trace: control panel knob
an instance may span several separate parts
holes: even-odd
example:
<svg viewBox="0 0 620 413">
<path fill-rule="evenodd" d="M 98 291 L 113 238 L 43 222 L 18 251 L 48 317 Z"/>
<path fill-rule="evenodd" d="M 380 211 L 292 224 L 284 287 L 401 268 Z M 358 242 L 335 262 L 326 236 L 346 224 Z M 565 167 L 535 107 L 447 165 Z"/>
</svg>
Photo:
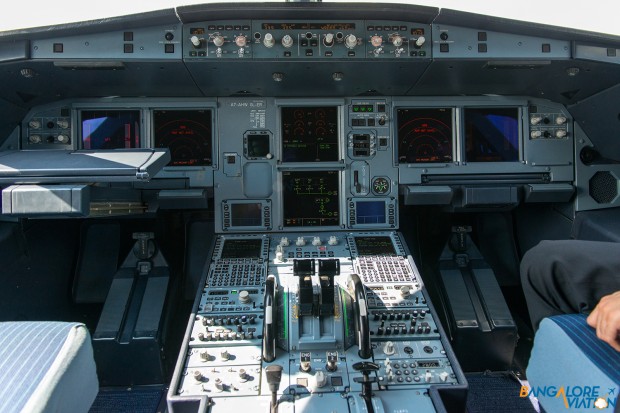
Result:
<svg viewBox="0 0 620 413">
<path fill-rule="evenodd" d="M 378 121 L 379 125 L 383 126 L 385 125 L 387 121 L 387 117 L 384 115 L 382 115 L 379 119 Z"/>
<path fill-rule="evenodd" d="M 246 46 L 247 42 L 247 38 L 245 36 L 241 35 L 235 37 L 235 45 L 242 48 Z"/>
<path fill-rule="evenodd" d="M 222 36 L 218 35 L 215 35 L 212 40 L 214 45 L 218 47 L 220 47 L 224 45 L 224 39 Z"/>
<path fill-rule="evenodd" d="M 31 129 L 40 129 L 41 127 L 41 122 L 38 120 L 30 120 L 28 124 Z"/>
<path fill-rule="evenodd" d="M 201 350 L 199 354 L 202 361 L 206 362 L 210 360 L 210 356 L 207 350 Z"/>
<path fill-rule="evenodd" d="M 566 123 L 567 122 L 567 118 L 564 116 L 559 116 L 555 118 L 556 124 L 561 125 Z"/>
<path fill-rule="evenodd" d="M 294 42 L 292 37 L 288 34 L 284 36 L 281 41 L 283 47 L 288 48 L 292 47 Z"/>
<path fill-rule="evenodd" d="M 286 237 L 282 237 L 279 244 L 280 246 L 285 247 L 290 245 L 290 242 L 288 238 Z"/>
<path fill-rule="evenodd" d="M 563 138 L 567 136 L 567 134 L 566 130 L 560 129 L 561 130 L 557 130 L 555 134 L 556 138 Z"/>
<path fill-rule="evenodd" d="M 57 122 L 57 126 L 62 129 L 68 129 L 70 124 L 69 125 L 69 121 L 66 119 L 59 119 Z M 556 121 L 557 123 L 557 119 L 556 117 Z"/>
<path fill-rule="evenodd" d="M 371 37 L 371 42 L 372 46 L 376 47 L 380 47 L 381 46 L 383 42 L 383 38 L 382 37 L 378 35 L 375 35 Z"/>
<path fill-rule="evenodd" d="M 204 376 L 203 375 L 199 370 L 195 370 L 193 373 L 193 375 L 194 379 L 198 382 L 202 382 L 204 380 Z"/>
<path fill-rule="evenodd" d="M 202 42 L 200 38 L 197 36 L 195 35 L 190 37 L 190 41 L 195 48 L 197 48 L 201 46 Z"/>
<path fill-rule="evenodd" d="M 301 361 L 300 367 L 301 371 L 306 372 L 306 373 L 310 371 L 311 371 L 311 365 L 309 361 Z"/>
<path fill-rule="evenodd" d="M 350 49 L 352 49 L 356 47 L 357 45 L 357 38 L 354 34 L 350 34 L 345 37 L 345 46 Z"/>
<path fill-rule="evenodd" d="M 540 116 L 532 116 L 530 119 L 530 121 L 531 125 L 535 125 L 539 124 L 542 120 L 542 117 Z"/>
<path fill-rule="evenodd" d="M 530 135 L 532 139 L 536 139 L 541 137 L 542 136 L 542 132 L 538 130 L 534 130 L 536 131 L 531 131 Z"/>
<path fill-rule="evenodd" d="M 283 262 L 284 260 L 284 254 L 282 245 L 277 245 L 279 246 L 276 246 L 275 256 L 275 260 L 279 262 Z"/>
<path fill-rule="evenodd" d="M 30 135 L 29 140 L 30 143 L 32 144 L 36 144 L 40 143 L 42 139 L 40 135 Z"/>
<path fill-rule="evenodd" d="M 325 46 L 329 47 L 333 46 L 334 42 L 334 35 L 331 33 L 327 33 L 324 38 L 324 42 Z"/>
<path fill-rule="evenodd" d="M 449 375 L 446 371 L 444 371 L 439 374 L 439 378 L 441 382 L 447 382 Z"/>
<path fill-rule="evenodd" d="M 396 35 L 392 37 L 392 44 L 396 47 L 401 47 L 403 43 L 403 39 L 401 36 L 397 35 Z"/>
<path fill-rule="evenodd" d="M 323 371 L 322 370 L 318 370 L 315 375 L 315 379 L 316 387 L 320 388 L 324 387 L 327 383 L 327 377 Z"/>
<path fill-rule="evenodd" d="M 249 292 L 246 290 L 242 290 L 239 294 L 239 301 L 244 304 L 250 303 L 252 301 Z"/>
<path fill-rule="evenodd" d="M 333 372 L 337 370 L 337 365 L 336 360 L 332 359 L 327 361 L 326 368 L 328 371 Z"/>
<path fill-rule="evenodd" d="M 223 361 L 228 361 L 230 359 L 230 355 L 228 351 L 226 349 L 220 352 L 220 359 Z"/>
<path fill-rule="evenodd" d="M 319 246 L 323 243 L 322 242 L 319 236 L 315 237 L 314 236 L 312 243 L 313 246 Z"/>
<path fill-rule="evenodd" d="M 220 392 L 224 390 L 224 384 L 220 378 L 216 378 L 214 382 L 215 387 L 218 392 Z"/>
<path fill-rule="evenodd" d="M 275 40 L 272 34 L 270 33 L 266 33 L 263 39 L 263 43 L 265 46 L 266 47 L 270 48 L 274 46 L 275 42 Z"/>
<path fill-rule="evenodd" d="M 425 382 L 430 383 L 432 380 L 432 373 L 430 371 L 426 371 L 425 376 Z"/>
<path fill-rule="evenodd" d="M 337 237 L 332 235 L 329 239 L 328 242 L 328 243 L 330 246 L 334 246 L 338 244 L 338 239 Z"/>
<path fill-rule="evenodd" d="M 404 286 L 400 288 L 400 293 L 403 298 L 408 298 L 411 294 L 411 290 L 409 286 Z"/>
<path fill-rule="evenodd" d="M 395 347 L 393 342 L 391 341 L 387 341 L 389 342 L 386 342 L 383 348 L 383 350 L 384 354 L 389 355 L 393 355 L 395 352 Z"/>
<path fill-rule="evenodd" d="M 69 143 L 69 138 L 68 136 L 63 134 L 59 134 L 57 137 L 57 140 L 62 143 Z"/>
<path fill-rule="evenodd" d="M 247 381 L 249 377 L 245 369 L 242 368 L 238 370 L 239 381 L 242 383 L 248 382 Z"/>
<path fill-rule="evenodd" d="M 426 41 L 425 37 L 423 36 L 419 36 L 417 40 L 415 42 L 415 47 L 417 48 L 421 48 L 424 44 Z"/>
<path fill-rule="evenodd" d="M 298 237 L 296 241 L 296 246 L 304 246 L 306 243 L 304 238 L 302 237 Z"/>
</svg>

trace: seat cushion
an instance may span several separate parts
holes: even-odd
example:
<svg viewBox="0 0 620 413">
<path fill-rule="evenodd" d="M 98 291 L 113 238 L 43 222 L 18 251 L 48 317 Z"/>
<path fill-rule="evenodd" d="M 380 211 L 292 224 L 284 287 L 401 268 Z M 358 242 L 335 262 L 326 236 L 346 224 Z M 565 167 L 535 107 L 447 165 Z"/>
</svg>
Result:
<svg viewBox="0 0 620 413">
<path fill-rule="evenodd" d="M 620 389 L 620 353 L 604 342 L 597 338 L 595 330 L 587 325 L 586 316 L 581 314 L 548 317 L 542 321 L 536 335 L 526 375 L 530 385 L 530 390 L 548 413 L 559 412 L 566 412 L 568 408 L 574 411 L 597 410 L 596 407 L 611 412 L 618 408 L 618 397 Z"/>
<path fill-rule="evenodd" d="M 98 393 L 98 383 L 90 338 L 87 328 L 83 324 L 62 322 L 1 322 L 0 327 L 0 412 L 87 412 Z"/>
</svg>

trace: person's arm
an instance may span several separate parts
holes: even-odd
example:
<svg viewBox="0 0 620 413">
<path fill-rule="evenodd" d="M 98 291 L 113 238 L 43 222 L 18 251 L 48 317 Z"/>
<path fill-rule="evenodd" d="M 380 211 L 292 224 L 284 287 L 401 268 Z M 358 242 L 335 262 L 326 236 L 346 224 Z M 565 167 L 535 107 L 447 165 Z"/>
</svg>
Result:
<svg viewBox="0 0 620 413">
<path fill-rule="evenodd" d="M 620 351 L 620 290 L 614 293 L 603 297 L 588 317 L 587 322 L 590 326 L 596 329 L 597 337 L 606 342 L 618 351 Z"/>
</svg>

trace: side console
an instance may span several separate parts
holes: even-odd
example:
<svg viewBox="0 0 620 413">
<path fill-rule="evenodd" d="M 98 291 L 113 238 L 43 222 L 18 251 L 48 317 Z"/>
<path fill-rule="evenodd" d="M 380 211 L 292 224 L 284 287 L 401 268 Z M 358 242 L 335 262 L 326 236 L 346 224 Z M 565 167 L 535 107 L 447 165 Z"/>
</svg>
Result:
<svg viewBox="0 0 620 413">
<path fill-rule="evenodd" d="M 451 403 L 461 404 L 465 399 L 466 382 L 426 293 L 416 266 L 397 232 L 387 231 L 335 232 L 220 235 L 216 240 L 210 263 L 203 277 L 204 288 L 198 294 L 168 395 L 168 406 L 171 412 L 213 412 L 243 409 L 254 411 L 307 412 L 381 412 L 412 408 L 429 412 L 451 410 L 456 406 L 444 404 L 443 393 L 450 393 Z"/>
</svg>

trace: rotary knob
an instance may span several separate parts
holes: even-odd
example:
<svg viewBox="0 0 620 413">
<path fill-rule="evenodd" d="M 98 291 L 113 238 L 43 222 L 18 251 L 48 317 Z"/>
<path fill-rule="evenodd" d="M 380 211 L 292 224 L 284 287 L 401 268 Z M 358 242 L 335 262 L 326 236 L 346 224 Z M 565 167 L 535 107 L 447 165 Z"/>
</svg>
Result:
<svg viewBox="0 0 620 413">
<path fill-rule="evenodd" d="M 345 41 L 345 46 L 350 49 L 352 49 L 356 47 L 357 45 L 357 38 L 354 34 L 350 34 L 346 36 Z"/>
<path fill-rule="evenodd" d="M 409 286 L 404 286 L 400 289 L 400 293 L 403 298 L 407 298 L 410 296 L 411 292 L 410 290 L 411 290 Z"/>
<path fill-rule="evenodd" d="M 30 120 L 28 124 L 31 129 L 40 129 L 41 127 L 41 122 L 38 120 Z"/>
<path fill-rule="evenodd" d="M 312 243 L 313 246 L 319 246 L 323 243 L 322 242 L 319 236 L 315 237 L 314 236 Z"/>
<path fill-rule="evenodd" d="M 424 44 L 426 40 L 424 36 L 419 36 L 417 40 L 415 42 L 415 47 L 417 48 L 421 48 Z"/>
<path fill-rule="evenodd" d="M 197 35 L 196 37 L 195 35 L 190 37 L 190 42 L 192 43 L 193 47 L 197 48 L 201 46 L 201 40 Z"/>
<path fill-rule="evenodd" d="M 392 355 L 395 353 L 395 349 L 394 344 L 392 341 L 387 341 L 389 342 L 386 342 L 383 348 L 383 350 L 384 354 L 388 355 Z"/>
<path fill-rule="evenodd" d="M 292 37 L 288 34 L 284 36 L 281 41 L 283 47 L 288 48 L 292 47 L 294 42 Z"/>
<path fill-rule="evenodd" d="M 57 137 L 57 140 L 62 143 L 66 143 L 65 144 L 69 143 L 69 138 L 68 136 L 63 134 L 59 134 Z"/>
<path fill-rule="evenodd" d="M 227 350 L 223 350 L 220 354 L 220 359 L 223 361 L 228 361 L 230 359 L 230 355 Z"/>
<path fill-rule="evenodd" d="M 567 122 L 567 118 L 564 116 L 557 116 L 555 120 L 557 125 L 561 125 L 566 123 Z"/>
<path fill-rule="evenodd" d="M 332 47 L 334 43 L 334 35 L 331 33 L 329 33 L 325 35 L 324 39 L 324 43 L 326 47 Z"/>
<path fill-rule="evenodd" d="M 210 356 L 207 350 L 201 350 L 199 354 L 202 361 L 206 362 L 210 360 Z"/>
<path fill-rule="evenodd" d="M 241 47 L 241 48 L 246 46 L 247 42 L 247 38 L 245 36 L 241 35 L 240 35 L 235 38 L 235 42 L 236 46 Z"/>
<path fill-rule="evenodd" d="M 290 244 L 289 239 L 286 237 L 282 237 L 280 240 L 280 241 L 279 245 L 283 247 L 291 245 Z"/>
<path fill-rule="evenodd" d="M 383 38 L 382 37 L 378 35 L 375 35 L 371 37 L 371 42 L 372 46 L 376 47 L 380 47 L 381 46 L 383 42 Z"/>
<path fill-rule="evenodd" d="M 557 130 L 555 134 L 556 138 L 563 138 L 567 136 L 567 132 L 564 130 Z"/>
<path fill-rule="evenodd" d="M 304 246 L 306 243 L 304 238 L 302 237 L 298 237 L 296 241 L 296 246 Z"/>
<path fill-rule="evenodd" d="M 36 144 L 41 143 L 42 139 L 40 135 L 30 135 L 29 138 L 29 142 L 32 144 Z"/>
<path fill-rule="evenodd" d="M 246 290 L 244 290 L 239 293 L 239 301 L 244 304 L 250 303 L 252 301 L 249 292 Z"/>
<path fill-rule="evenodd" d="M 324 387 L 327 383 L 327 377 L 323 371 L 322 370 L 318 370 L 315 375 L 315 379 L 316 387 L 320 388 Z"/>
<path fill-rule="evenodd" d="M 217 35 L 213 37 L 213 43 L 216 47 L 220 47 L 224 45 L 224 39 L 222 36 L 218 35 Z"/>
<path fill-rule="evenodd" d="M 266 33 L 263 39 L 263 42 L 264 46 L 270 48 L 274 46 L 275 42 L 275 40 L 272 34 L 270 33 Z"/>
<path fill-rule="evenodd" d="M 334 246 L 338 244 L 338 238 L 335 236 L 330 236 L 328 243 L 330 246 Z"/>
<path fill-rule="evenodd" d="M 57 122 L 57 126 L 62 129 L 68 129 L 69 127 L 69 121 L 66 119 L 59 119 Z M 557 122 L 557 119 L 556 120 Z"/>
<path fill-rule="evenodd" d="M 392 37 L 392 44 L 396 47 L 401 47 L 403 43 L 403 39 L 400 35 L 396 35 Z"/>
</svg>

